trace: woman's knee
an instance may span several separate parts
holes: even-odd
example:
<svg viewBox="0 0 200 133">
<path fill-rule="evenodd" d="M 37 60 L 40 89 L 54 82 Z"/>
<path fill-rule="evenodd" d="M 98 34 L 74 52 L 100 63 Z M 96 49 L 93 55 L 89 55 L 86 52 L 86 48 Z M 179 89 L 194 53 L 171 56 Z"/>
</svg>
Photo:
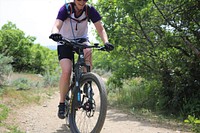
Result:
<svg viewBox="0 0 200 133">
<path fill-rule="evenodd" d="M 84 54 L 86 58 L 87 57 L 91 56 L 92 52 L 92 49 L 88 48 L 84 50 Z"/>
<path fill-rule="evenodd" d="M 71 67 L 71 61 L 67 59 L 68 60 L 63 59 L 65 60 L 61 60 L 60 63 L 62 71 L 62 76 L 64 76 L 69 77 L 71 74 L 72 65 Z"/>
</svg>

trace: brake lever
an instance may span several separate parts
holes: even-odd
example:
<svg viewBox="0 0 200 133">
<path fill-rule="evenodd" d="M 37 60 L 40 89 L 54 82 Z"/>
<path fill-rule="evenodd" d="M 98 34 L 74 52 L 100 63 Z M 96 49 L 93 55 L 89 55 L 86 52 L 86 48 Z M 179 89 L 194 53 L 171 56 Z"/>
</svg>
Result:
<svg viewBox="0 0 200 133">
<path fill-rule="evenodd" d="M 106 50 L 105 46 L 103 46 L 99 48 L 99 50 L 103 51 L 107 51 Z"/>
</svg>

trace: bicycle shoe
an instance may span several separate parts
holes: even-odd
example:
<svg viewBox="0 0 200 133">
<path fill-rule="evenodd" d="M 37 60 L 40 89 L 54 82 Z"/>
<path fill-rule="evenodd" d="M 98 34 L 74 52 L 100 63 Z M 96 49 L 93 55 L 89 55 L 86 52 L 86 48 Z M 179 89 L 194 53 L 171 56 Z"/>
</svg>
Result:
<svg viewBox="0 0 200 133">
<path fill-rule="evenodd" d="M 65 103 L 60 103 L 58 107 L 59 108 L 58 112 L 58 116 L 60 119 L 64 119 L 65 117 Z"/>
</svg>

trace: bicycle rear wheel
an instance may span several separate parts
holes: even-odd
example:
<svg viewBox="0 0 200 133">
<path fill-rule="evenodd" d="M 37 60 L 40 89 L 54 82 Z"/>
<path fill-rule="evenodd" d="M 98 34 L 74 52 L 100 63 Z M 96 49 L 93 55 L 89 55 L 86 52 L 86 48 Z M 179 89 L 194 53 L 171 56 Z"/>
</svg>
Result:
<svg viewBox="0 0 200 133">
<path fill-rule="evenodd" d="M 100 77 L 96 74 L 90 72 L 83 75 L 80 82 L 81 96 L 82 101 L 80 106 L 77 109 L 77 96 L 76 96 L 78 89 L 74 89 L 72 103 L 69 115 L 70 130 L 74 133 L 99 133 L 101 130 L 103 126 L 106 117 L 107 107 L 107 95 L 104 83 Z M 91 89 L 86 89 L 87 87 L 85 86 L 89 83 L 91 85 Z"/>
</svg>

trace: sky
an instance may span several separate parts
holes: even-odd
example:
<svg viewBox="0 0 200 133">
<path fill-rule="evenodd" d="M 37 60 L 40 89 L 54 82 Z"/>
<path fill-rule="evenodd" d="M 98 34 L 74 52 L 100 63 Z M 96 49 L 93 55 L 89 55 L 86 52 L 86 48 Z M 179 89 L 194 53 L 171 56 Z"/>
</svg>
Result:
<svg viewBox="0 0 200 133">
<path fill-rule="evenodd" d="M 4 0 L 0 0 L 0 27 L 1 27 L 9 21 L 10 21 L 16 25 L 20 30 L 24 31 L 26 36 L 28 35 L 33 36 L 37 38 L 35 42 L 33 43 L 38 43 L 43 46 L 54 45 L 55 45 L 55 42 L 54 42 L 48 38 L 51 33 L 51 31 L 59 10 L 61 6 L 65 3 L 65 0 Z M 71 0 L 66 0 L 68 2 Z"/>
</svg>

